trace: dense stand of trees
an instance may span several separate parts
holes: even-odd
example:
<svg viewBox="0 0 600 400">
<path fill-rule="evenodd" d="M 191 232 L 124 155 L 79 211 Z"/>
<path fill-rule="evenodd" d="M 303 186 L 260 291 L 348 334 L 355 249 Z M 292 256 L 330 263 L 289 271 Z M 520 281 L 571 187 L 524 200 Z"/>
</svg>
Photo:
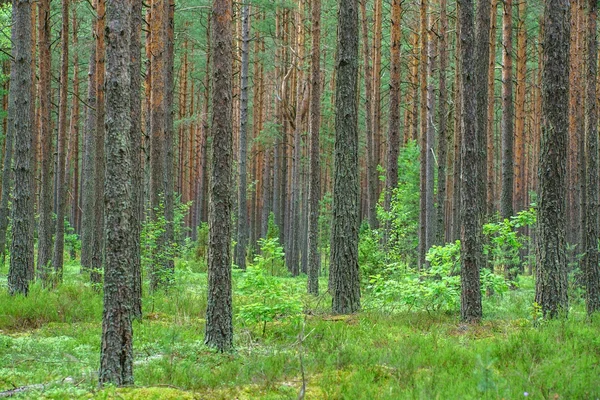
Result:
<svg viewBox="0 0 600 400">
<path fill-rule="evenodd" d="M 391 221 L 397 206 L 396 191 L 405 173 L 397 163 L 405 145 L 414 141 L 419 145 L 419 201 L 415 208 L 415 225 L 408 233 L 419 240 L 405 249 L 407 263 L 416 269 L 427 268 L 426 253 L 434 245 L 461 239 L 461 320 L 475 323 L 483 317 L 480 271 L 484 266 L 482 226 L 488 221 L 509 217 L 535 203 L 538 220 L 534 244 L 521 249 L 520 257 L 535 256 L 536 300 L 545 316 L 554 317 L 567 313 L 567 266 L 580 256 L 589 314 L 600 308 L 600 270 L 598 266 L 598 218 L 597 4 L 594 0 L 515 2 L 508 0 L 423 0 L 419 2 L 348 0 L 299 0 L 295 3 L 217 0 L 210 6 L 195 0 L 95 0 L 91 3 L 77 0 L 17 0 L 2 5 L 4 29 L 11 40 L 2 42 L 3 108 L 2 185 L 0 205 L 0 252 L 11 255 L 7 286 L 11 294 L 27 295 L 30 282 L 38 278 L 49 291 L 62 282 L 66 240 L 72 230 L 81 240 L 81 272 L 105 291 L 100 382 L 132 383 L 132 319 L 142 317 L 142 246 L 149 251 L 148 290 L 169 290 L 174 278 L 176 249 L 186 238 L 208 242 L 208 298 L 205 343 L 223 352 L 233 348 L 232 264 L 244 269 L 260 250 L 260 239 L 272 234 L 284 246 L 286 265 L 291 275 L 307 274 L 309 293 L 319 294 L 319 277 L 328 274 L 333 313 L 352 313 L 360 310 L 359 236 L 369 228 L 381 233 L 381 248 L 390 249 L 398 239 Z M 202 240 L 200 226 L 208 222 L 208 237 Z M 504 272 L 509 279 L 519 272 L 509 268 Z M 77 247 L 67 249 L 76 257 Z"/>
</svg>

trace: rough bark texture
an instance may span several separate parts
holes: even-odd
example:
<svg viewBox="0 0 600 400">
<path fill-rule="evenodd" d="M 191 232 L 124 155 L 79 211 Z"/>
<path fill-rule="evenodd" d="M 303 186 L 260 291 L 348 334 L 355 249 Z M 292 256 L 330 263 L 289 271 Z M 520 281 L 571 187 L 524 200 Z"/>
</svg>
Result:
<svg viewBox="0 0 600 400">
<path fill-rule="evenodd" d="M 242 32 L 241 55 L 240 86 L 240 111 L 239 132 L 238 191 L 238 209 L 237 232 L 237 241 L 235 249 L 235 256 L 234 263 L 240 268 L 246 270 L 246 248 L 248 240 L 247 188 L 247 143 L 248 121 L 248 80 L 249 70 L 250 12 L 250 5 L 245 1 L 242 11 Z"/>
<path fill-rule="evenodd" d="M 542 93 L 542 134 L 540 146 L 538 174 L 539 184 L 538 219 L 538 228 L 536 246 L 537 265 L 536 272 L 536 293 L 535 300 L 541 307 L 544 315 L 553 318 L 568 311 L 567 281 L 565 242 L 565 184 L 567 149 L 568 125 L 569 75 L 569 65 L 570 9 L 568 0 L 548 0 L 545 5 L 544 15 Z"/>
<path fill-rule="evenodd" d="M 100 384 L 112 383 L 118 386 L 133 384 L 133 333 L 131 320 L 133 300 L 133 263 L 131 251 L 134 239 L 131 224 L 134 207 L 132 195 L 132 151 L 130 137 L 131 124 L 130 95 L 131 86 L 130 79 L 131 1 L 115 0 L 108 0 L 106 35 L 107 50 L 106 81 L 106 180 L 104 198 L 106 217 L 106 256 L 104 280 L 104 303 L 99 380 Z"/>
<path fill-rule="evenodd" d="M 434 83 L 434 75 L 433 77 L 435 58 L 434 43 L 434 39 L 432 30 L 431 15 L 429 15 L 427 23 L 428 27 L 427 56 L 427 71 L 426 120 L 426 176 L 426 237 L 425 250 L 428 251 L 435 243 L 436 225 L 436 216 L 434 200 L 435 174 L 435 134 L 434 117 L 435 113 L 434 106 L 435 102 Z"/>
<path fill-rule="evenodd" d="M 33 226 L 30 220 L 31 211 L 33 207 L 33 195 L 32 191 L 33 179 L 32 159 L 33 119 L 31 114 L 32 90 L 32 83 L 31 76 L 32 72 L 31 19 L 31 3 L 27 0 L 13 0 L 12 14 L 13 12 L 12 42 L 14 80 L 9 88 L 14 100 L 14 123 L 13 127 L 15 135 L 14 162 L 14 180 L 20 184 L 15 185 L 12 202 L 12 234 L 10 266 L 8 276 L 8 287 L 10 295 L 19 294 L 27 295 L 29 286 L 28 271 L 33 263 L 34 251 L 31 239 L 33 235 Z"/>
<path fill-rule="evenodd" d="M 482 250 L 480 239 L 481 222 L 479 208 L 478 166 L 477 125 L 476 83 L 475 70 L 474 15 L 472 0 L 459 0 L 459 8 L 460 40 L 461 40 L 460 59 L 462 94 L 462 140 L 461 153 L 462 163 L 461 186 L 461 302 L 461 320 L 468 322 L 478 322 L 482 317 L 482 308 L 479 270 Z"/>
<path fill-rule="evenodd" d="M 133 0 L 131 10 L 130 69 L 130 103 L 131 117 L 130 136 L 132 163 L 132 210 L 130 227 L 132 231 L 132 252 L 131 256 L 133 267 L 133 316 L 137 318 L 142 317 L 142 278 L 140 244 L 141 225 L 143 212 L 142 147 L 141 90 L 141 39 L 142 17 L 142 0 Z"/>
<path fill-rule="evenodd" d="M 491 13 L 489 61 L 488 74 L 488 81 L 487 79 L 488 89 L 487 126 L 487 191 L 487 214 L 491 216 L 496 208 L 495 181 L 496 174 L 495 173 L 495 89 L 496 46 L 497 16 L 498 2 L 501 0 L 492 0 Z"/>
<path fill-rule="evenodd" d="M 503 23 L 503 57 L 502 80 L 502 110 L 503 110 L 501 123 L 502 137 L 502 188 L 500 202 L 500 213 L 503 218 L 508 218 L 513 215 L 513 186 L 514 178 L 513 163 L 514 123 L 513 119 L 514 115 L 513 95 L 512 52 L 512 0 L 504 0 Z"/>
<path fill-rule="evenodd" d="M 320 144 L 319 140 L 321 116 L 321 72 L 320 63 L 321 9 L 321 0 L 312 0 L 311 20 L 312 24 L 311 83 L 310 118 L 309 128 L 310 134 L 310 154 L 309 177 L 308 210 L 308 293 L 318 295 L 319 287 L 320 256 L 318 247 L 319 231 L 318 221 L 319 217 L 319 202 L 321 194 Z"/>
<path fill-rule="evenodd" d="M 56 232 L 52 262 L 53 266 L 53 284 L 62 283 L 64 255 L 65 216 L 66 200 L 68 183 L 66 170 L 67 132 L 69 122 L 67 114 L 69 70 L 69 0 L 62 0 L 61 55 L 60 89 L 58 132 L 58 158 L 56 175 L 57 189 Z"/>
<path fill-rule="evenodd" d="M 586 40 L 587 54 L 586 65 L 587 69 L 586 76 L 586 154 L 587 199 L 586 234 L 585 242 L 587 246 L 584 259 L 587 295 L 586 299 L 587 309 L 589 315 L 600 310 L 600 275 L 597 244 L 599 236 L 598 227 L 598 210 L 599 204 L 598 189 L 598 113 L 596 97 L 597 89 L 597 72 L 598 68 L 597 13 L 597 0 L 587 0 L 587 35 Z"/>
<path fill-rule="evenodd" d="M 338 14 L 338 41 L 336 65 L 337 73 L 335 100 L 336 115 L 335 120 L 335 170 L 333 194 L 331 252 L 331 266 L 332 312 L 336 314 L 346 314 L 358 311 L 360 307 L 360 287 L 358 262 L 359 194 L 358 159 L 357 101 L 358 59 L 358 0 L 340 0 Z"/>
<path fill-rule="evenodd" d="M 212 83 L 213 102 L 212 125 L 212 174 L 210 184 L 209 224 L 208 299 L 206 318 L 205 344 L 221 351 L 229 351 L 233 346 L 231 260 L 230 248 L 232 224 L 231 220 L 232 204 L 232 153 L 233 149 L 232 124 L 232 65 L 233 61 L 231 24 L 232 18 L 232 0 L 214 0 L 212 8 L 212 23 L 213 29 L 211 38 L 213 54 Z"/>
<path fill-rule="evenodd" d="M 39 207 L 38 256 L 38 276 L 43 282 L 47 282 L 50 273 L 49 269 L 52 255 L 52 246 L 53 224 L 52 220 L 53 202 L 52 178 L 53 146 L 51 111 L 51 85 L 50 22 L 50 0 L 41 0 L 38 4 L 38 22 L 39 72 L 39 97 L 40 119 L 41 157 L 41 179 Z"/>
</svg>

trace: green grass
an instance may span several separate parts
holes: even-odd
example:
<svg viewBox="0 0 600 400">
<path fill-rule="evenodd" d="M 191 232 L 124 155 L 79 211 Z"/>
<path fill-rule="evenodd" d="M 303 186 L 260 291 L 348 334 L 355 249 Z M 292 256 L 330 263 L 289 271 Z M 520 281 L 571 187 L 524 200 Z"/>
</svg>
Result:
<svg viewBox="0 0 600 400">
<path fill-rule="evenodd" d="M 544 321 L 535 327 L 532 320 L 533 282 L 527 278 L 521 280 L 519 289 L 503 296 L 484 299 L 486 318 L 480 325 L 462 325 L 456 312 L 402 312 L 387 314 L 370 311 L 347 317 L 335 317 L 326 313 L 331 300 L 326 296 L 316 300 L 304 297 L 305 318 L 268 322 L 264 336 L 261 324 L 248 324 L 235 317 L 235 353 L 217 354 L 203 345 L 206 299 L 206 274 L 184 270 L 177 273 L 176 287 L 168 293 L 159 293 L 144 299 L 145 318 L 134 324 L 135 388 L 97 388 L 96 374 L 99 363 L 102 298 L 79 274 L 77 264 L 68 264 L 65 276 L 65 283 L 55 291 L 45 291 L 35 284 L 27 298 L 7 296 L 5 287 L 0 287 L 0 391 L 33 384 L 46 384 L 43 389 L 29 391 L 16 398 L 175 399 L 295 399 L 302 383 L 300 359 L 302 355 L 307 387 L 306 399 L 594 399 L 600 397 L 600 320 L 587 321 L 582 303 L 575 301 L 568 320 Z M 281 278 L 282 282 L 295 290 L 304 287 L 303 279 Z M 248 298 L 236 294 L 233 301 L 236 311 Z M 301 344 L 297 339 L 303 330 L 306 337 Z M 235 273 L 233 281 L 239 281 L 241 274 Z"/>
</svg>

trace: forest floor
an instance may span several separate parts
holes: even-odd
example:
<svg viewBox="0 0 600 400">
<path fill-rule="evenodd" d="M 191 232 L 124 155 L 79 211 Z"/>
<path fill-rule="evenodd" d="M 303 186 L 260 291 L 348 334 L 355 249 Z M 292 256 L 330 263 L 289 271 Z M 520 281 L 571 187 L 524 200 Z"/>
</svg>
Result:
<svg viewBox="0 0 600 400">
<path fill-rule="evenodd" d="M 5 288 L 6 265 L 0 271 L 0 341 L 0 397 L 42 399 L 295 399 L 305 385 L 305 399 L 600 399 L 600 319 L 587 321 L 581 301 L 573 305 L 568 320 L 534 322 L 532 317 L 533 285 L 531 278 L 521 278 L 520 288 L 494 300 L 484 300 L 486 319 L 479 325 L 461 325 L 457 313 L 403 311 L 391 313 L 368 311 L 345 317 L 329 315 L 330 298 L 325 295 L 316 300 L 306 300 L 299 317 L 260 323 L 249 322 L 247 304 L 256 300 L 234 292 L 235 352 L 219 355 L 203 345 L 206 298 L 206 274 L 182 270 L 176 274 L 175 289 L 144 298 L 144 319 L 134 322 L 135 386 L 128 388 L 97 388 L 97 371 L 99 364 L 102 306 L 102 296 L 78 274 L 79 265 L 72 263 L 66 266 L 64 284 L 54 291 L 45 291 L 35 284 L 27 298 L 9 297 Z M 277 278 L 282 289 L 303 290 L 304 278 Z M 239 282 L 241 274 L 234 272 L 234 284 Z"/>
</svg>

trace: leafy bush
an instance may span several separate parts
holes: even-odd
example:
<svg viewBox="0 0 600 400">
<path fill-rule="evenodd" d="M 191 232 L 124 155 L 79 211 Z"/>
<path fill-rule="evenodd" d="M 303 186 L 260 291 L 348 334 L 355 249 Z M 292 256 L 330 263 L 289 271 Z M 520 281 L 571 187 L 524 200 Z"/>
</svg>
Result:
<svg viewBox="0 0 600 400">
<path fill-rule="evenodd" d="M 370 276 L 367 289 L 371 293 L 365 300 L 365 307 L 390 312 L 401 310 L 423 310 L 428 312 L 441 310 L 446 311 L 454 311 L 459 308 L 461 287 L 460 280 L 460 241 L 442 246 L 435 246 L 430 249 L 426 257 L 430 264 L 430 268 L 420 271 L 402 264 L 391 264 L 384 268 L 383 272 Z M 481 288 L 492 288 L 495 293 L 501 294 L 507 292 L 508 286 L 503 277 L 492 273 L 486 269 L 481 270 Z"/>
</svg>

